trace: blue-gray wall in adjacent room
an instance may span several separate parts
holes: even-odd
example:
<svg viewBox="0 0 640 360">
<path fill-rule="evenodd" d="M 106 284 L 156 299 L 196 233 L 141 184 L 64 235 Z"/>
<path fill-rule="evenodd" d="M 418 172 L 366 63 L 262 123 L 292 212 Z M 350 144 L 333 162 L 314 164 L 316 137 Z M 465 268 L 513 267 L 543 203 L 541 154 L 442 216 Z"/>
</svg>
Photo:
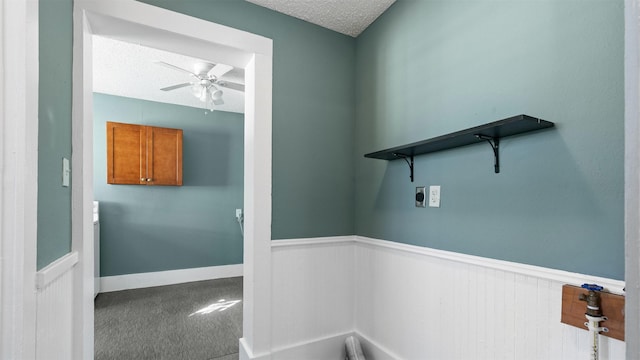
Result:
<svg viewBox="0 0 640 360">
<path fill-rule="evenodd" d="M 399 0 L 356 40 L 356 84 L 356 234 L 458 252 L 619 279 L 624 275 L 623 192 L 623 1 L 493 1 L 421 1 Z M 409 181 L 407 165 L 402 161 L 385 161 L 362 158 L 363 154 L 452 132 L 522 113 L 555 122 L 556 129 L 505 139 L 500 143 L 501 174 L 493 174 L 493 155 L 487 143 L 416 157 L 414 184 Z M 416 186 L 442 185 L 441 208 L 415 208 L 413 199 Z"/>
<path fill-rule="evenodd" d="M 100 202 L 101 250 L 101 276 L 105 276 L 243 263 L 243 239 L 235 215 L 235 208 L 243 208 L 243 156 L 244 152 L 243 129 L 243 114 L 216 111 L 207 113 L 201 109 L 94 93 L 94 198 Z M 183 129 L 183 186 L 106 185 L 106 121 Z"/>
<path fill-rule="evenodd" d="M 39 120 L 38 135 L 38 198 L 37 221 L 37 268 L 41 269 L 53 261 L 69 252 L 71 248 L 71 187 L 62 187 L 62 158 L 71 159 L 72 44 L 72 0 L 39 0 L 39 90 L 38 116 Z"/>
<path fill-rule="evenodd" d="M 273 137 L 272 238 L 276 239 L 344 235 L 354 234 L 354 212 L 353 149 L 355 102 L 354 66 L 355 62 L 355 39 L 244 1 L 158 0 L 145 0 L 144 2 L 224 25 L 247 31 L 273 39 Z"/>
</svg>

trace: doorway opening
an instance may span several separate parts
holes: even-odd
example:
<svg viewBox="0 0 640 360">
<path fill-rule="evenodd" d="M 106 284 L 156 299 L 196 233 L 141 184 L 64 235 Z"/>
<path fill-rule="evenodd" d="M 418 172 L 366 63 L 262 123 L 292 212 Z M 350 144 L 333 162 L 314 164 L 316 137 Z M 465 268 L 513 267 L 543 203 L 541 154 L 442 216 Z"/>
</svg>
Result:
<svg viewBox="0 0 640 360">
<path fill-rule="evenodd" d="M 167 356 L 213 359 L 238 353 L 238 340 L 241 336 L 243 239 L 240 224 L 243 202 L 243 185 L 244 71 L 209 59 L 199 59 L 94 35 L 93 40 L 94 196 L 95 203 L 94 246 L 96 275 L 94 350 L 96 359 L 157 357 L 163 354 Z M 150 174 L 144 183 L 141 169 Z M 209 309 L 228 303 L 224 309 Z M 221 96 L 214 102 L 215 90 Z M 139 135 L 146 130 L 146 137 Z"/>
<path fill-rule="evenodd" d="M 77 282 L 74 291 L 74 298 L 80 300 L 74 321 L 74 354 L 79 358 L 91 358 L 93 354 L 93 220 L 93 146 L 92 35 L 98 35 L 203 59 L 214 59 L 218 62 L 245 69 L 244 174 L 244 190 L 243 313 L 243 335 L 240 341 L 240 358 L 267 351 L 270 346 L 270 330 L 271 188 L 271 94 L 272 72 L 272 40 L 259 36 L 130 0 L 114 2 L 75 1 L 74 16 L 74 63 L 72 157 L 72 248 L 79 253 L 81 260 L 75 271 Z"/>
</svg>

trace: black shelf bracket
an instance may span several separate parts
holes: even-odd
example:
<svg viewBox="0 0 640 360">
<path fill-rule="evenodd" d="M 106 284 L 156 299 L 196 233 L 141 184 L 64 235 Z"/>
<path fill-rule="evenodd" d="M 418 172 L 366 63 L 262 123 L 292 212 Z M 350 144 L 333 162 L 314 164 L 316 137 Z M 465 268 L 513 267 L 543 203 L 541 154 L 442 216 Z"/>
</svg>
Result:
<svg viewBox="0 0 640 360">
<path fill-rule="evenodd" d="M 393 153 L 393 156 L 404 159 L 407 163 L 409 167 L 410 171 L 410 178 L 411 182 L 414 182 L 414 159 L 413 155 L 408 156 L 403 154 L 395 153 Z"/>
<path fill-rule="evenodd" d="M 495 137 L 488 136 L 480 134 L 475 134 L 475 137 L 482 140 L 486 140 L 490 145 L 492 148 L 494 155 L 494 172 L 499 174 L 500 170 L 499 157 L 499 138 Z"/>
</svg>

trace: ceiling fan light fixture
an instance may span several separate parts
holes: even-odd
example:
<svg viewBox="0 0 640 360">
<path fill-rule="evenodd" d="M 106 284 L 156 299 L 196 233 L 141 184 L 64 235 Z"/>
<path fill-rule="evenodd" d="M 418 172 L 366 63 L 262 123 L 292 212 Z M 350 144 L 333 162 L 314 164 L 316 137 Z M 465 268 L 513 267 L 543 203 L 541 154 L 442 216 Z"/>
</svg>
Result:
<svg viewBox="0 0 640 360">
<path fill-rule="evenodd" d="M 202 102 L 206 102 L 207 101 L 207 97 L 208 93 L 207 88 L 203 87 L 202 89 L 199 97 Z"/>
<path fill-rule="evenodd" d="M 219 87 L 214 85 L 215 84 L 232 89 L 236 91 L 244 92 L 244 85 L 222 80 L 219 78 L 234 69 L 231 65 L 204 63 L 196 64 L 193 72 L 171 64 L 160 61 L 156 63 L 165 67 L 183 72 L 188 74 L 195 78 L 194 82 L 179 84 L 162 88 L 163 92 L 187 87 L 191 84 L 191 93 L 202 102 L 205 103 L 205 107 L 213 111 L 215 105 L 222 105 L 225 103 L 223 99 L 223 92 Z"/>
<path fill-rule="evenodd" d="M 194 97 L 199 98 L 201 97 L 202 92 L 203 88 L 201 87 L 199 83 L 194 83 L 191 88 L 192 94 Z"/>
<path fill-rule="evenodd" d="M 214 85 L 211 85 L 208 89 L 208 90 L 210 94 L 210 98 L 213 106 L 214 105 L 220 105 L 224 104 L 224 102 L 222 98 L 224 92 Z"/>
<path fill-rule="evenodd" d="M 223 91 L 214 87 L 212 88 L 216 89 L 211 92 L 211 97 L 214 101 L 217 100 L 221 100 L 223 95 Z"/>
</svg>

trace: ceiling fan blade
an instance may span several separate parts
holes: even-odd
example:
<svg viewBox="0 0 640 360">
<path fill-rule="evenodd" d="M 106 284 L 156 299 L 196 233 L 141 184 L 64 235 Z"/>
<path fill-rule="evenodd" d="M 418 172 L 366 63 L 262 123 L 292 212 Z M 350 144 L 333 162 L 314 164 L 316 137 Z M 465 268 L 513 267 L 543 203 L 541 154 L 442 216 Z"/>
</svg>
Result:
<svg viewBox="0 0 640 360">
<path fill-rule="evenodd" d="M 192 85 L 192 83 L 181 83 L 183 84 L 179 84 L 163 88 L 162 88 L 159 90 L 165 91 L 169 91 L 174 90 L 180 88 L 186 87 Z"/>
<path fill-rule="evenodd" d="M 208 77 L 212 77 L 219 78 L 225 74 L 233 69 L 233 67 L 228 65 L 222 64 L 217 64 L 207 73 Z"/>
<path fill-rule="evenodd" d="M 165 62 L 159 61 L 155 61 L 156 64 L 172 69 L 184 72 L 189 74 L 197 78 L 198 78 L 198 75 L 190 71 L 176 66 Z"/>
<path fill-rule="evenodd" d="M 242 84 L 232 82 L 224 80 L 220 80 L 222 81 L 215 82 L 219 85 L 226 88 L 232 89 L 238 91 L 244 92 L 245 88 L 246 87 Z"/>
</svg>

